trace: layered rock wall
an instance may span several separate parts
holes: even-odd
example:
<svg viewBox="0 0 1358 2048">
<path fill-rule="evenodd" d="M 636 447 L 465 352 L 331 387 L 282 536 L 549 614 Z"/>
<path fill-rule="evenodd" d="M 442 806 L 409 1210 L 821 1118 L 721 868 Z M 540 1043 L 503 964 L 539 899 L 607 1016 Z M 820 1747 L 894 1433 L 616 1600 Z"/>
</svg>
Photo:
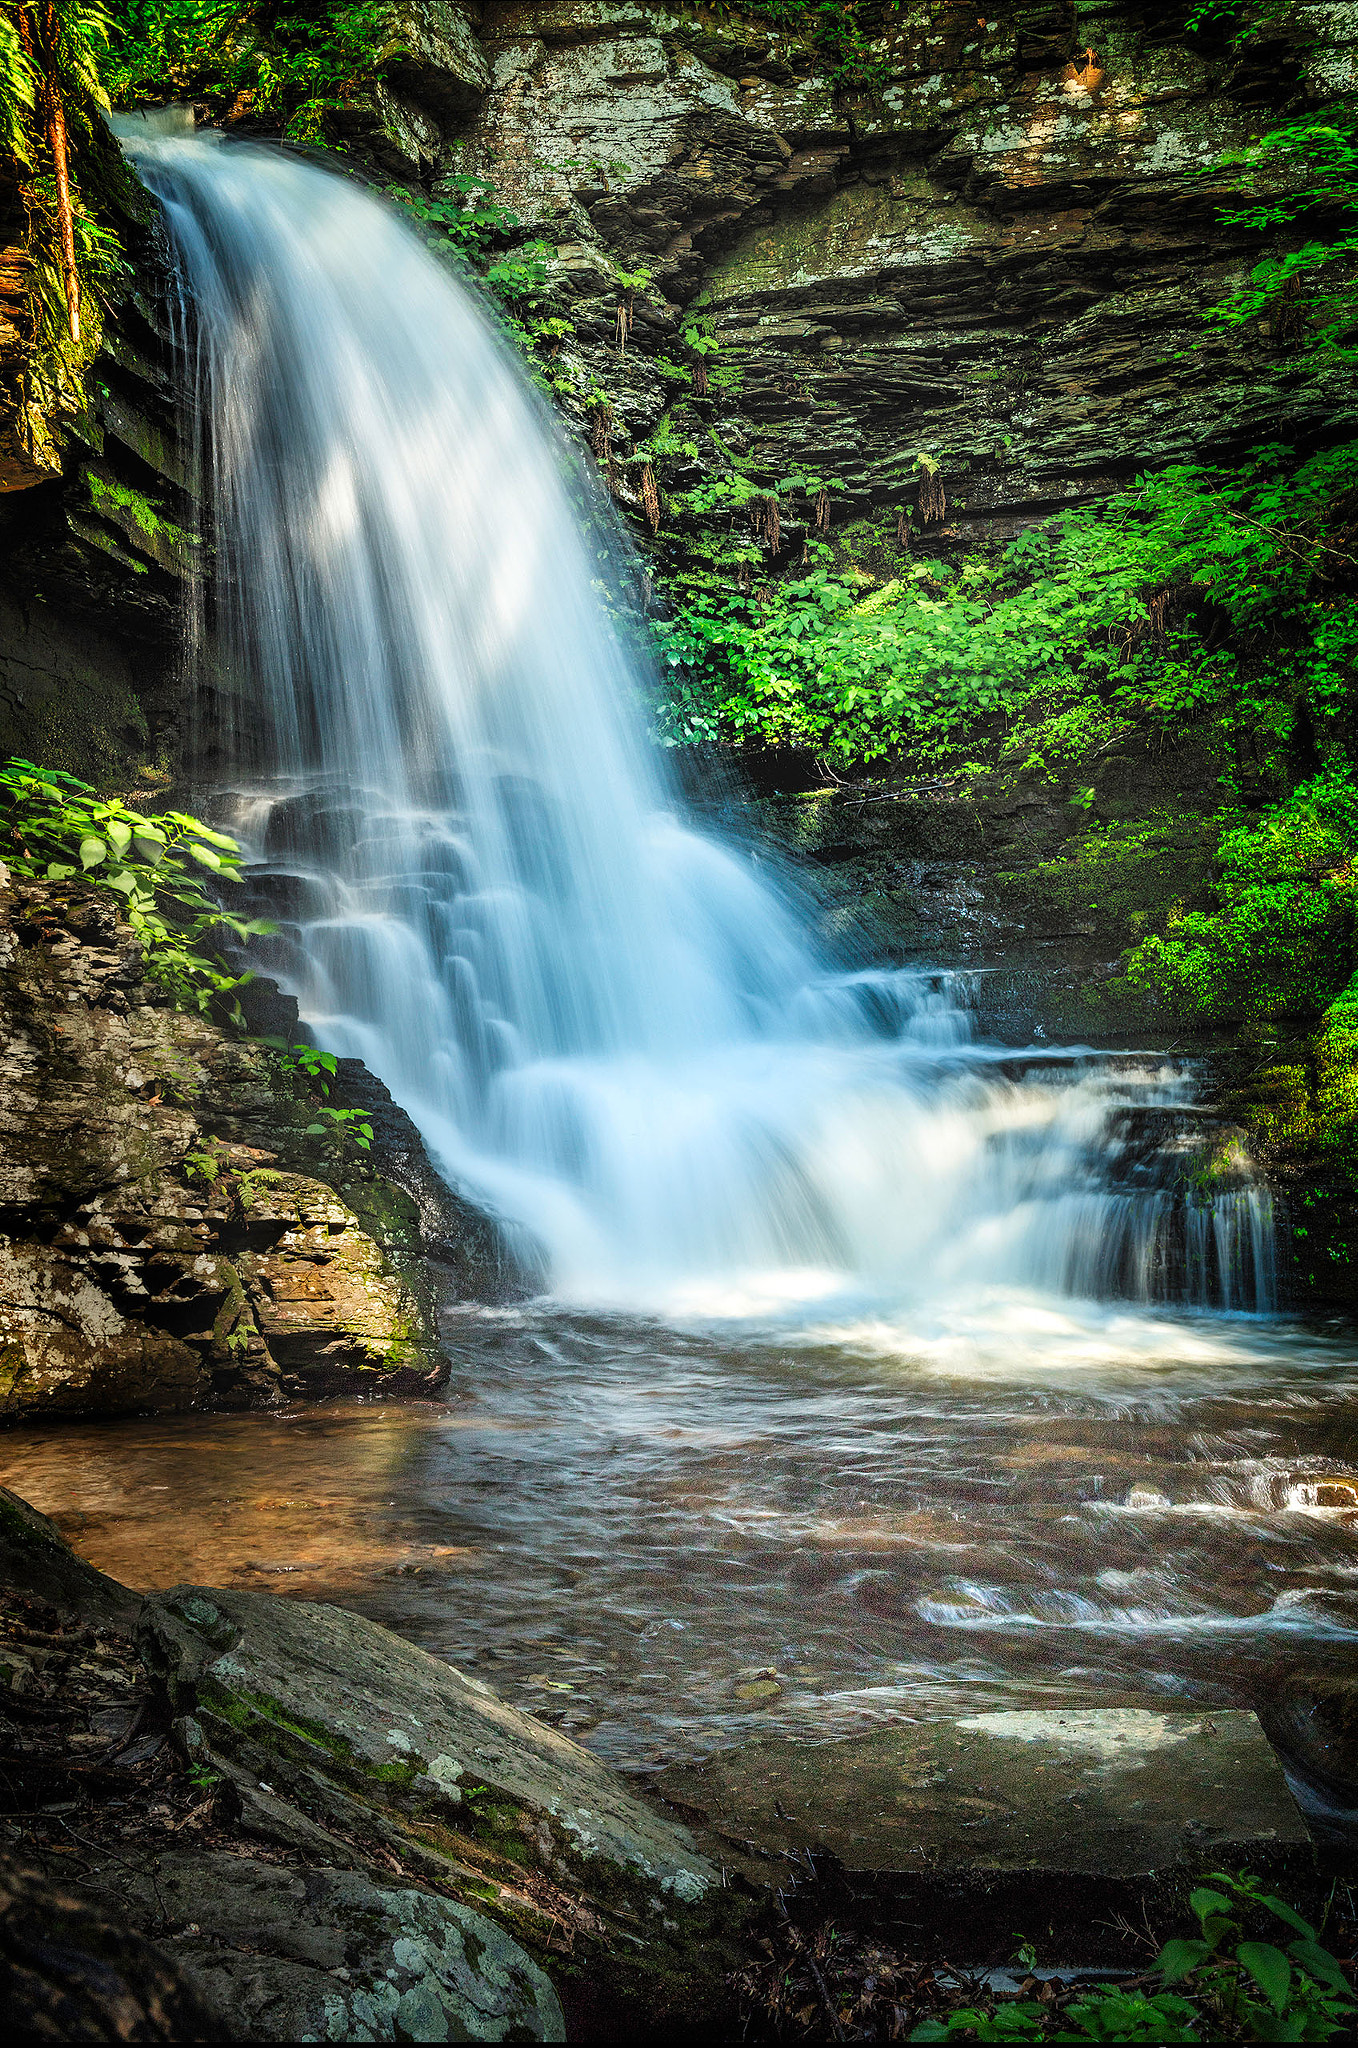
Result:
<svg viewBox="0 0 1358 2048">
<path fill-rule="evenodd" d="M 1278 113 L 1356 90 L 1352 8 L 1311 4 L 1239 50 L 1225 33 L 1188 36 L 1175 12 L 1158 4 L 859 7 L 870 87 L 835 86 L 811 43 L 738 12 L 563 0 L 557 5 L 486 4 L 479 26 L 493 81 L 455 162 L 482 174 L 551 246 L 584 361 L 612 402 L 623 501 L 636 500 L 627 455 L 652 460 L 662 485 L 683 490 L 742 455 L 771 480 L 800 469 L 832 485 L 836 522 L 915 505 L 926 460 L 944 482 L 952 540 L 997 536 L 1169 461 L 1217 461 L 1270 438 L 1306 443 L 1354 428 L 1358 401 L 1297 367 L 1281 338 L 1256 330 L 1207 334 L 1201 316 L 1257 256 L 1258 241 L 1218 219 L 1231 182 L 1210 166 L 1264 132 Z M 720 345 L 708 398 L 694 400 L 676 342 L 681 319 L 697 316 Z M 653 273 L 620 348 L 616 271 Z"/>
<path fill-rule="evenodd" d="M 407 1391 L 436 1383 L 443 1373 L 416 1202 L 355 1158 L 337 1160 L 308 1134 L 308 1101 L 267 1048 L 174 1007 L 145 971 L 140 948 L 110 897 L 78 884 L 0 887 L 0 1418 L 269 1403 L 295 1392 Z M 339 1174 L 350 1200 L 329 1184 Z"/>
</svg>

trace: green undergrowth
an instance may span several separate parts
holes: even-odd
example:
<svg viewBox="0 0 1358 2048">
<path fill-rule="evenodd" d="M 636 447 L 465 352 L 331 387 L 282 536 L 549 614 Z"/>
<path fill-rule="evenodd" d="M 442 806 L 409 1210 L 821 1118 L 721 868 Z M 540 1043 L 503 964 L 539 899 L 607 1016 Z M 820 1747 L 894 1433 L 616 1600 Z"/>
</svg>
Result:
<svg viewBox="0 0 1358 2048">
<path fill-rule="evenodd" d="M 1200 1930 L 1195 1936 L 1172 1940 L 1163 1947 L 1148 1981 L 1130 1988 L 1089 1991 L 1060 2003 L 1021 1998 L 961 2009 L 914 2027 L 910 2040 L 1199 2042 L 1204 2041 L 1316 2042 L 1353 2037 L 1358 2005 L 1342 1965 L 1322 1943 L 1321 1931 L 1252 1876 L 1214 1872 L 1194 1889 L 1189 1902 Z"/>
<path fill-rule="evenodd" d="M 335 142 L 339 118 L 380 83 L 403 49 L 391 30 L 392 9 L 381 0 L 224 0 L 112 0 L 104 80 L 115 107 L 181 96 L 205 103 L 214 117 L 277 124 L 289 138 L 313 143 Z"/>
<path fill-rule="evenodd" d="M 53 432 L 59 415 L 79 415 L 86 407 L 85 377 L 102 340 L 106 312 L 125 291 L 131 275 L 123 237 L 128 222 L 141 216 L 143 204 L 102 121 L 109 102 L 100 72 L 107 55 L 107 16 L 90 0 L 17 0 L 0 15 L 0 154 L 11 161 L 25 218 L 26 302 L 31 339 L 17 372 L 17 434 L 43 466 L 55 469 L 59 458 Z M 74 314 L 68 299 L 63 256 L 63 210 L 52 111 L 59 111 L 75 281 Z"/>
<path fill-rule="evenodd" d="M 146 815 L 66 774 L 14 758 L 0 768 L 0 857 L 15 874 L 58 884 L 78 879 L 117 898 L 119 912 L 141 943 L 147 972 L 178 1007 L 206 1014 L 225 1014 L 242 1026 L 238 992 L 250 976 L 229 971 L 214 946 L 229 936 L 239 942 L 274 929 L 266 920 L 239 918 L 208 891 L 207 878 L 228 887 L 240 879 L 240 851 L 235 841 L 189 815 L 175 811 Z"/>
</svg>

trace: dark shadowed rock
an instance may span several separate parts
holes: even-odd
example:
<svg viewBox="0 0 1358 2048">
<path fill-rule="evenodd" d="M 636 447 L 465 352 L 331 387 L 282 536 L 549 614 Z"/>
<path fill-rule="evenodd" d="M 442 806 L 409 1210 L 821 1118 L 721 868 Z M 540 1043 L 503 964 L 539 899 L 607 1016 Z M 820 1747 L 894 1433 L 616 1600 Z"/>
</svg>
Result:
<svg viewBox="0 0 1358 2048">
<path fill-rule="evenodd" d="M 126 1911 L 156 1930 L 182 1977 L 198 1997 L 217 2035 L 267 2041 L 368 2041 L 565 2040 L 565 2027 L 558 1999 L 545 1973 L 501 1926 L 457 1901 L 379 1881 L 357 1871 L 280 1865 L 233 1854 L 172 1854 L 100 1861 L 83 1882 L 91 1891 L 126 1900 Z"/>
<path fill-rule="evenodd" d="M 40 2041 L 177 2042 L 240 2038 L 229 2010 L 210 2015 L 181 1971 L 155 1947 L 128 1927 L 115 1898 L 105 1907 L 65 1891 L 41 1872 L 0 1857 L 0 2003 L 8 2038 Z"/>
<path fill-rule="evenodd" d="M 112 1625 L 131 1630 L 140 1608 L 141 1598 L 78 1557 L 53 1522 L 12 1491 L 0 1486 L 0 1603 L 7 1605 L 16 1598 L 49 1606 L 60 1616 L 90 1625 Z M 12 1675 L 4 1681 L 16 1689 Z"/>
</svg>

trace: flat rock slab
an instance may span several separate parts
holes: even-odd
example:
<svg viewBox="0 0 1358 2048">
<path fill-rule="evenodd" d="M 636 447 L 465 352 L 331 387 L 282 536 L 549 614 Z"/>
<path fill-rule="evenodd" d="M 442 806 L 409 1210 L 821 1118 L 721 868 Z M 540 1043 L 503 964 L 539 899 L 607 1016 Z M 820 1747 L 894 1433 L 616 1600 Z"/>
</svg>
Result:
<svg viewBox="0 0 1358 2048">
<path fill-rule="evenodd" d="M 1052 1871 L 1121 1879 L 1308 1844 L 1307 1830 L 1256 1716 L 1245 1711 L 1197 1712 L 1120 1708 L 1083 1711 L 997 1711 L 940 1723 L 895 1726 L 814 1748 L 784 1739 L 760 1741 L 663 1774 L 656 1788 L 687 1816 L 733 1845 L 782 1857 L 827 1850 L 850 1871 L 879 1873 Z"/>
</svg>

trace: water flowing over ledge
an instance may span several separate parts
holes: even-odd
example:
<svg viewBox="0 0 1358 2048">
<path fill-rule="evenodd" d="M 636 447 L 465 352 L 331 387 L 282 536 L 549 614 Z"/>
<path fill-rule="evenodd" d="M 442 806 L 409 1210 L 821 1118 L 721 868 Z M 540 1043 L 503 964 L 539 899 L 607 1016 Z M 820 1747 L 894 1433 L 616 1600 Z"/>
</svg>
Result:
<svg viewBox="0 0 1358 2048">
<path fill-rule="evenodd" d="M 411 1112 L 450 1175 L 517 1226 L 556 1297 L 685 1317 L 769 1317 L 829 1336 L 914 1325 L 946 1334 L 972 1305 L 1016 1297 L 1259 1308 L 1272 1302 L 1268 1200 L 1241 1173 L 1225 1191 L 1195 1192 L 1183 1169 L 1191 1080 L 1165 1062 L 1012 1052 L 973 1042 L 958 982 L 916 969 L 838 971 L 810 947 L 795 897 L 745 855 L 687 827 L 641 727 L 641 676 L 600 601 L 598 551 L 581 526 L 585 487 L 478 303 L 370 193 L 283 153 L 205 138 L 141 138 L 137 161 L 164 204 L 179 271 L 215 527 L 213 759 L 256 860 L 255 882 L 285 919 L 271 959 L 321 1043 L 367 1060 Z"/>
</svg>

